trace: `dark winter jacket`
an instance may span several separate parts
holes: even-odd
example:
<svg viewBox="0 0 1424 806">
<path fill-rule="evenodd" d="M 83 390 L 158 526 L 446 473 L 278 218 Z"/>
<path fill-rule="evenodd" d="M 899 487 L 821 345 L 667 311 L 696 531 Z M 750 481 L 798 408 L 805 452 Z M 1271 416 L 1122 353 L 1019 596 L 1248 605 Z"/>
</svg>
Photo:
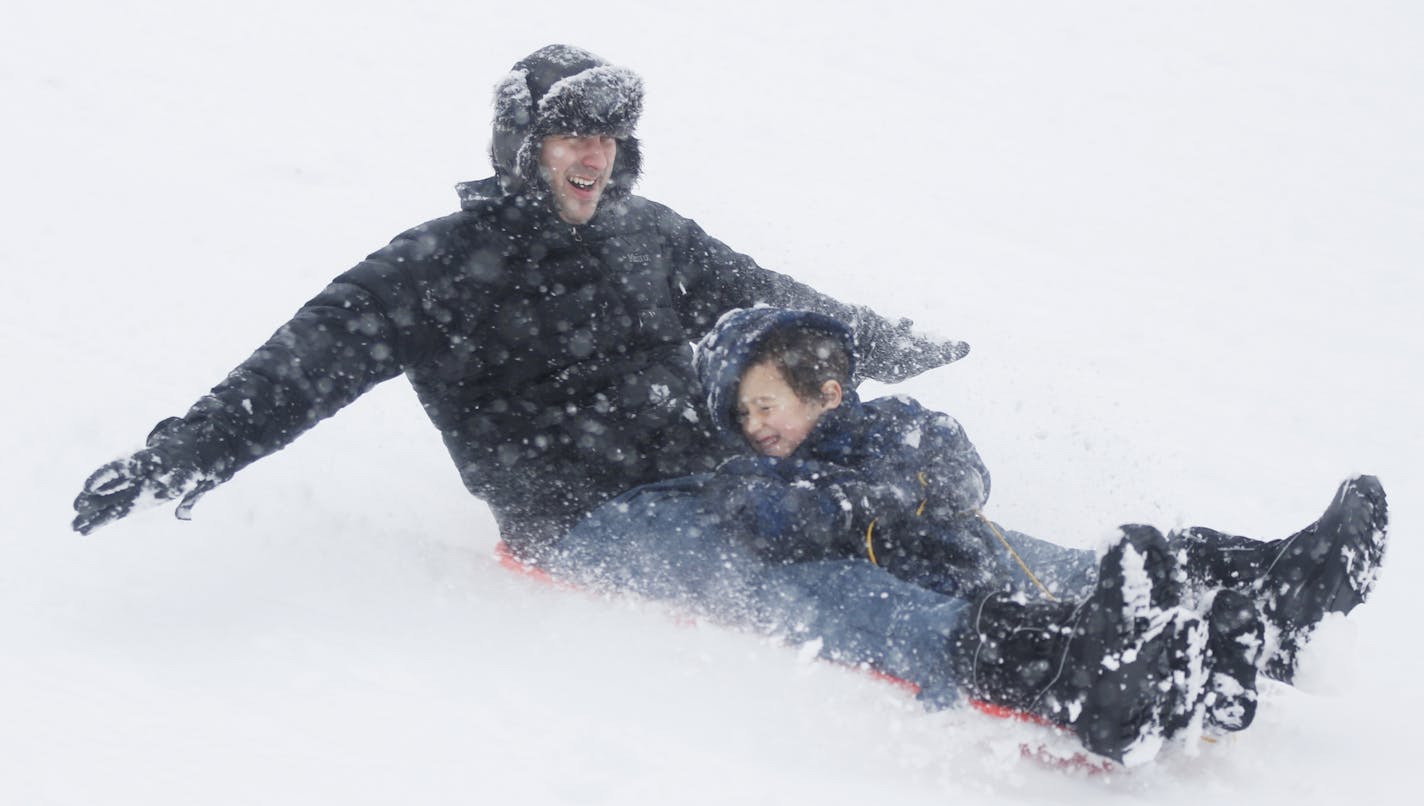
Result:
<svg viewBox="0 0 1424 806">
<path fill-rule="evenodd" d="M 512 548 L 527 555 L 610 496 L 640 484 L 709 469 L 723 456 L 697 407 L 701 394 L 689 347 L 727 310 L 761 303 L 817 309 L 851 325 L 862 346 L 864 375 L 890 382 L 955 359 L 968 349 L 910 340 L 907 320 L 892 324 L 867 309 L 842 305 L 733 251 L 672 209 L 626 192 L 638 175 L 638 150 L 630 132 L 641 104 L 641 86 L 634 77 L 582 51 L 558 46 L 524 60 L 499 89 L 493 154 L 497 177 L 461 186 L 461 211 L 407 231 L 330 284 L 183 417 L 162 422 L 149 441 L 194 456 L 204 473 L 221 482 L 255 459 L 280 448 L 378 383 L 404 373 L 445 442 L 469 491 L 491 505 Z M 558 220 L 531 156 L 544 134 L 556 131 L 611 132 L 620 138 L 613 184 L 590 223 L 575 227 Z"/>
<path fill-rule="evenodd" d="M 856 350 L 853 334 L 835 319 L 804 311 L 757 308 L 728 313 L 699 346 L 697 362 L 712 423 L 727 448 L 741 453 L 720 466 L 709 485 L 725 504 L 724 514 L 764 557 L 790 561 L 856 556 L 889 566 L 950 565 L 972 570 L 992 567 L 977 529 L 964 529 L 965 521 L 973 522 L 989 495 L 990 474 L 959 424 L 949 415 L 932 411 L 905 397 L 889 397 L 863 402 L 849 389 L 839 407 L 826 411 L 806 439 L 789 457 L 778 459 L 752 454 L 735 420 L 737 385 L 757 344 L 775 329 L 798 324 L 841 335 L 849 350 Z"/>
</svg>

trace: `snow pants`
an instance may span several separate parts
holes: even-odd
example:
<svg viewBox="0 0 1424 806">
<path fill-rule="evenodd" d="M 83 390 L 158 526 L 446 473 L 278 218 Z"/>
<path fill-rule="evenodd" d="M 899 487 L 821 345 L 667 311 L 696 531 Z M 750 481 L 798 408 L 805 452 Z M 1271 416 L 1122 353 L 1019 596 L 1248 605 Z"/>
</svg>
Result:
<svg viewBox="0 0 1424 806">
<path fill-rule="evenodd" d="M 935 540 L 949 548 L 945 551 L 929 551 L 928 556 L 944 555 L 957 561 L 932 564 L 921 561 L 897 564 L 893 557 L 884 560 L 894 574 L 917 585 L 949 595 L 978 600 L 995 591 L 1021 594 L 1030 599 L 1080 600 L 1091 593 L 1097 579 L 1098 559 L 1095 551 L 1065 547 L 1005 528 L 975 513 L 961 515 L 952 522 L 936 524 L 920 538 Z"/>
<path fill-rule="evenodd" d="M 972 626 L 975 602 L 900 579 L 862 558 L 848 558 L 789 563 L 769 562 L 758 557 L 718 513 L 720 505 L 695 476 L 641 487 L 605 504 L 559 540 L 537 563 L 559 578 L 598 590 L 627 592 L 676 605 L 697 615 L 725 625 L 746 627 L 796 643 L 817 644 L 819 657 L 843 664 L 868 667 L 919 686 L 921 699 L 934 708 L 957 703 L 962 691 L 950 664 L 956 631 Z M 1012 532 L 1004 532 L 1019 557 L 1006 550 L 993 557 L 1004 571 L 1004 588 L 1035 597 L 1042 592 L 1029 584 L 1019 565 L 1053 570 L 1054 584 L 1064 591 L 1091 590 L 1098 566 L 1092 552 L 1068 549 Z"/>
</svg>

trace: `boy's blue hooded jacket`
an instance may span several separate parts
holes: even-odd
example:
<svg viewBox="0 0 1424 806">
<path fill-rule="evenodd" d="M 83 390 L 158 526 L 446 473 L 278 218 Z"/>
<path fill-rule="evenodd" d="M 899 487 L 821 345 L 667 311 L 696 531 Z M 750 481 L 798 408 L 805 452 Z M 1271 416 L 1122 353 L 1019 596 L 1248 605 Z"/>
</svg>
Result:
<svg viewBox="0 0 1424 806">
<path fill-rule="evenodd" d="M 974 530 L 955 527 L 980 522 L 971 512 L 984 503 L 989 475 L 956 421 L 904 398 L 889 398 L 863 403 L 848 389 L 840 406 L 827 412 L 793 454 L 783 460 L 759 456 L 742 439 L 734 416 L 740 378 L 759 342 L 778 327 L 802 323 L 838 335 L 853 352 L 853 338 L 842 324 L 814 313 L 756 307 L 724 315 L 695 353 L 712 428 L 736 454 L 712 472 L 655 482 L 632 490 L 601 506 L 568 533 L 539 562 L 556 577 L 599 590 L 628 592 L 671 603 L 723 623 L 748 626 L 799 643 L 814 642 L 820 656 L 855 666 L 865 665 L 917 685 L 925 702 L 945 705 L 959 697 L 952 634 L 974 614 L 976 599 L 1003 586 L 1003 569 Z"/>
<path fill-rule="evenodd" d="M 865 665 L 919 686 L 922 700 L 938 705 L 954 701 L 964 682 L 955 676 L 953 633 L 975 616 L 977 602 L 993 591 L 1033 594 L 1006 548 L 996 548 L 992 525 L 977 512 L 989 492 L 988 472 L 956 421 L 901 397 L 862 402 L 848 389 L 840 406 L 827 412 L 797 450 L 784 460 L 755 455 L 742 438 L 734 417 L 740 379 L 759 342 L 778 327 L 802 323 L 838 335 L 849 348 L 856 346 L 842 324 L 815 314 L 771 307 L 729 312 L 698 347 L 696 365 L 712 427 L 736 454 L 713 471 L 640 486 L 603 505 L 565 535 L 540 564 L 558 578 L 601 590 L 629 592 L 678 605 L 721 622 L 749 626 L 800 643 L 815 642 L 820 656 L 852 665 Z M 1074 570 L 1054 589 L 1071 596 L 1095 582 L 1092 552 L 1075 552 L 1010 532 L 1024 557 L 1042 567 Z"/>
<path fill-rule="evenodd" d="M 785 460 L 754 454 L 742 435 L 736 417 L 738 384 L 757 346 L 769 333 L 789 326 L 804 326 L 839 335 L 850 353 L 853 372 L 856 353 L 852 333 L 837 320 L 812 312 L 763 307 L 728 312 L 698 346 L 696 365 L 714 430 L 737 455 L 720 466 L 707 487 L 725 503 L 723 515 L 764 558 L 791 561 L 856 556 L 881 564 L 905 559 L 904 554 L 923 554 L 928 533 L 943 534 L 946 526 L 978 511 L 986 502 L 990 486 L 989 472 L 957 421 L 900 395 L 863 402 L 848 388 L 841 404 L 825 413 L 802 444 Z M 932 562 L 972 568 L 983 563 L 978 541 L 948 542 L 935 538 Z"/>
</svg>

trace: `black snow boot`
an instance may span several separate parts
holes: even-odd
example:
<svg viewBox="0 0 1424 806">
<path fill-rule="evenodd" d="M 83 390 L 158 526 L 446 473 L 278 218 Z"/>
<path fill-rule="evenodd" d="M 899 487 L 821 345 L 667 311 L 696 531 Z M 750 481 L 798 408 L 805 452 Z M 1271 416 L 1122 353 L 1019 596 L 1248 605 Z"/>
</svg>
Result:
<svg viewBox="0 0 1424 806">
<path fill-rule="evenodd" d="M 1097 589 L 1084 603 L 1032 603 L 1000 593 L 980 601 L 974 623 L 956 636 L 955 673 L 972 695 L 989 703 L 1010 707 L 1072 730 L 1087 749 L 1130 766 L 1152 760 L 1166 740 L 1191 725 L 1200 725 L 1208 687 L 1207 626 L 1179 606 L 1182 577 L 1163 536 L 1150 526 L 1126 526 L 1121 539 L 1102 558 Z"/>
<path fill-rule="evenodd" d="M 1250 596 L 1233 590 L 1220 589 L 1213 598 L 1208 616 L 1209 687 L 1205 703 L 1205 728 L 1225 732 L 1243 730 L 1253 721 L 1257 706 L 1256 684 L 1258 666 L 1264 647 L 1264 626 L 1262 618 Z"/>
<path fill-rule="evenodd" d="M 1343 482 L 1330 506 L 1316 522 L 1286 539 L 1266 542 L 1195 527 L 1173 535 L 1172 547 L 1180 552 L 1189 582 L 1200 592 L 1222 587 L 1252 596 L 1265 619 L 1269 630 L 1263 672 L 1269 677 L 1290 683 L 1297 669 L 1297 654 L 1326 613 L 1348 613 L 1367 598 L 1374 587 L 1386 545 L 1388 520 L 1385 493 L 1375 476 L 1360 476 Z"/>
</svg>

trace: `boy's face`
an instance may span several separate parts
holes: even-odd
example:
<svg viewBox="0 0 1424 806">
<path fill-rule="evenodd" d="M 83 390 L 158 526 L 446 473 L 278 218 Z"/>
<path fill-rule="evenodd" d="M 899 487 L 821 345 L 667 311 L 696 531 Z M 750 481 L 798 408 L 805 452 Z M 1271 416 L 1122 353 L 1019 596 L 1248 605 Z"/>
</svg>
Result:
<svg viewBox="0 0 1424 806">
<path fill-rule="evenodd" d="M 827 381 L 827 386 L 834 386 L 833 393 L 823 387 L 823 399 L 808 401 L 800 399 L 771 362 L 763 362 L 750 366 L 742 376 L 738 390 L 737 417 L 743 434 L 754 450 L 763 455 L 784 458 L 794 452 L 812 430 L 824 412 L 837 407 L 841 401 L 840 385 L 833 381 Z"/>
</svg>

